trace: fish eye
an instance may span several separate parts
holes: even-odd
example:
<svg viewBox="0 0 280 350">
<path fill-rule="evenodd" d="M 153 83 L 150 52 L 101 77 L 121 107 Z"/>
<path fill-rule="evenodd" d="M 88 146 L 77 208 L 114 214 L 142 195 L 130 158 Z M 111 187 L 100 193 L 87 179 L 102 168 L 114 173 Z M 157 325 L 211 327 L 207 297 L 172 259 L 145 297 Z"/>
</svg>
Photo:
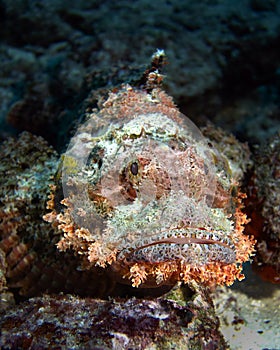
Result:
<svg viewBox="0 0 280 350">
<path fill-rule="evenodd" d="M 138 164 L 137 162 L 133 162 L 130 167 L 131 174 L 132 173 L 135 177 L 138 173 Z"/>
</svg>

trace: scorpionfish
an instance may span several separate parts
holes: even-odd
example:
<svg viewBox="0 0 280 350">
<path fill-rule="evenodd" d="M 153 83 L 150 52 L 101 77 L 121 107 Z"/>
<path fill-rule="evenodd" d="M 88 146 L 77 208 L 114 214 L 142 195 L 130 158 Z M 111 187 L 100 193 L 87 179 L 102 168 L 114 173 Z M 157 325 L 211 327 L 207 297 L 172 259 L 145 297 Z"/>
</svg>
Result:
<svg viewBox="0 0 280 350">
<path fill-rule="evenodd" d="M 184 115 L 178 109 L 171 98 L 161 87 L 162 76 L 159 70 L 162 52 L 158 52 L 154 59 L 152 69 L 145 72 L 142 87 L 133 87 L 127 84 L 111 92 L 99 104 L 99 108 L 91 110 L 72 138 L 65 153 L 60 158 L 58 169 L 54 171 L 46 213 L 41 213 L 45 221 L 38 222 L 36 233 L 29 234 L 27 215 L 23 215 L 27 202 L 22 197 L 20 209 L 23 213 L 19 216 L 17 208 L 12 217 L 26 218 L 20 231 L 17 225 L 10 236 L 10 225 L 5 221 L 6 232 L 2 239 L 1 248 L 7 256 L 7 274 L 8 286 L 19 288 L 22 295 L 34 295 L 41 291 L 83 292 L 102 288 L 102 281 L 107 280 L 134 287 L 153 288 L 171 286 L 180 281 L 187 283 L 193 280 L 208 286 L 223 284 L 230 285 L 236 279 L 243 280 L 242 263 L 249 260 L 254 251 L 254 240 L 242 233 L 247 220 L 242 211 L 242 196 L 239 191 L 240 168 L 234 169 L 234 158 L 227 158 L 225 150 L 233 144 L 231 137 L 228 144 L 217 147 L 210 136 L 203 136 L 200 130 Z M 34 178 L 28 175 L 28 182 Z"/>
<path fill-rule="evenodd" d="M 237 279 L 245 278 L 241 272 L 243 262 L 247 261 L 253 252 L 254 241 L 242 233 L 246 218 L 241 209 L 241 199 L 229 163 L 191 121 L 177 109 L 173 101 L 160 87 L 161 76 L 157 70 L 148 72 L 146 88 L 136 88 L 125 84 L 117 91 L 111 92 L 100 108 L 88 114 L 86 122 L 79 127 L 63 157 L 61 172 L 62 186 L 54 191 L 48 204 L 52 211 L 44 218 L 63 231 L 63 236 L 57 244 L 59 251 L 73 250 L 80 259 L 82 269 L 89 270 L 97 266 L 109 270 L 120 283 L 127 283 L 135 287 L 154 287 L 193 280 L 210 285 L 231 284 Z M 56 193 L 63 193 L 62 201 L 56 199 Z"/>
</svg>

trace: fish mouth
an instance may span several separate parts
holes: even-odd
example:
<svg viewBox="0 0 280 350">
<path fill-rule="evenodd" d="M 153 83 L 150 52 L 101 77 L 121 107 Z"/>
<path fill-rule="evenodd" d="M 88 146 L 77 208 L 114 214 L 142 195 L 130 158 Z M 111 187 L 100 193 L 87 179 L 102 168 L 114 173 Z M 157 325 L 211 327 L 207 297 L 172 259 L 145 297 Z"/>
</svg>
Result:
<svg viewBox="0 0 280 350">
<path fill-rule="evenodd" d="M 120 254 L 128 262 L 144 262 L 157 263 L 178 260 L 194 263 L 198 263 L 199 265 L 213 261 L 219 262 L 227 264 L 235 261 L 235 245 L 228 239 L 220 239 L 217 237 L 211 238 L 205 237 L 199 237 L 179 235 L 171 237 L 163 237 L 151 242 L 133 247 Z"/>
<path fill-rule="evenodd" d="M 173 238 L 167 238 L 157 241 L 144 245 L 139 247 L 134 250 L 135 251 L 139 249 L 143 249 L 152 246 L 160 244 L 177 244 L 181 245 L 190 244 L 218 244 L 225 247 L 229 247 L 228 244 L 224 243 L 224 242 L 211 239 L 204 238 L 184 237 L 175 237 Z"/>
</svg>

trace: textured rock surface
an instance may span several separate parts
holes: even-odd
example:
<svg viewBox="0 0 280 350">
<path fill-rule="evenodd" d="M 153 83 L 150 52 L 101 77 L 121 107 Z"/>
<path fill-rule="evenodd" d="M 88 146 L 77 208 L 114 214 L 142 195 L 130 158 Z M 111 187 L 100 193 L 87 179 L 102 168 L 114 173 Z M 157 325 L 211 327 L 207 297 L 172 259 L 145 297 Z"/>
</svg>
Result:
<svg viewBox="0 0 280 350">
<path fill-rule="evenodd" d="M 255 153 L 255 162 L 251 177 L 248 181 L 248 198 L 246 202 L 246 210 L 251 219 L 251 221 L 246 229 L 248 234 L 252 234 L 257 238 L 256 251 L 256 255 L 254 259 L 254 267 L 261 275 L 266 280 L 280 284 L 280 192 L 280 135 L 279 133 L 267 142 L 259 146 Z"/>
<path fill-rule="evenodd" d="M 250 108 L 246 114 L 246 126 L 242 117 L 232 122 L 234 102 L 241 94 L 244 99 L 253 88 L 256 93 L 248 98 L 248 104 L 257 100 L 262 105 L 264 96 L 277 104 L 279 93 L 279 86 L 272 81 L 279 76 L 277 72 L 279 59 L 279 1 L 257 2 L 252 0 L 233 2 L 231 0 L 191 2 L 174 1 L 170 2 L 163 0 L 152 3 L 146 0 L 134 2 L 122 0 L 116 4 L 109 1 L 73 1 L 70 8 L 60 1 L 28 2 L 2 0 L 0 13 L 2 25 L 0 31 L 3 41 L 0 48 L 1 66 L 1 78 L 0 89 L 2 126 L 9 110 L 9 121 L 17 128 L 31 131 L 44 136 L 53 143 L 60 143 L 62 129 L 67 130 L 79 103 L 83 100 L 88 89 L 113 85 L 133 78 L 140 66 L 146 63 L 146 59 L 158 48 L 166 49 L 170 62 L 167 69 L 169 92 L 180 105 L 182 112 L 186 112 L 193 118 L 203 115 L 212 116 L 223 109 L 223 118 L 218 118 L 220 123 L 250 134 L 252 126 L 257 129 L 254 138 L 261 133 L 262 127 L 259 113 L 257 125 L 254 121 L 256 115 Z M 276 122 L 274 116 L 269 116 L 268 120 L 275 126 Z M 61 128 L 58 134 L 57 125 Z M 17 26 L 13 25 L 16 18 Z"/>
<path fill-rule="evenodd" d="M 192 299 L 184 305 L 168 298 L 161 298 L 152 300 L 134 299 L 102 301 L 97 299 L 83 299 L 72 296 L 46 296 L 39 298 L 33 298 L 10 310 L 1 319 L 0 324 L 2 332 L 1 339 L 1 346 L 6 349 L 40 349 L 45 348 L 68 349 L 132 349 L 201 349 L 228 349 L 218 329 L 219 323 L 216 317 L 212 303 L 207 292 L 197 290 Z"/>
</svg>

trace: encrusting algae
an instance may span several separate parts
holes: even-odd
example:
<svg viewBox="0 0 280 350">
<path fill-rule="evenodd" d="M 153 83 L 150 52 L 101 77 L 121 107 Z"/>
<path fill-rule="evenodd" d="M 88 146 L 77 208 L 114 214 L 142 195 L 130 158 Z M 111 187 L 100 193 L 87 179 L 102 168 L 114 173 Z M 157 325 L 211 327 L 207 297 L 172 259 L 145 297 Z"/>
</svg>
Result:
<svg viewBox="0 0 280 350">
<path fill-rule="evenodd" d="M 53 190 L 49 204 L 52 211 L 43 218 L 65 233 L 56 246 L 62 251 L 73 250 L 81 259 L 82 268 L 88 270 L 96 266 L 111 270 L 118 282 L 129 283 L 135 287 L 156 287 L 163 284 L 172 284 L 178 281 L 188 282 L 193 279 L 206 285 L 221 284 L 231 285 L 236 278 L 242 279 L 242 263 L 248 260 L 253 251 L 253 240 L 242 234 L 246 217 L 241 211 L 241 197 L 238 193 L 238 175 L 227 159 L 204 137 L 196 126 L 176 108 L 172 99 L 159 86 L 162 76 L 154 63 L 154 70 L 146 72 L 147 84 L 138 89 L 126 84 L 117 91 L 111 92 L 99 111 L 93 111 L 72 139 L 63 159 L 61 178 L 64 197 L 58 209 L 57 198 L 62 192 L 60 186 Z M 157 64 L 165 53 L 158 51 L 153 58 Z"/>
<path fill-rule="evenodd" d="M 242 233 L 247 220 L 241 210 L 243 195 L 237 190 L 244 170 L 240 166 L 248 163 L 246 146 L 242 145 L 235 139 L 209 126 L 204 136 L 194 124 L 177 109 L 172 99 L 160 87 L 162 77 L 160 69 L 164 61 L 164 52 L 158 51 L 153 57 L 152 69 L 145 71 L 140 87 L 124 85 L 116 91 L 112 91 L 99 109 L 88 114 L 86 122 L 80 126 L 60 161 L 53 155 L 52 177 L 48 172 L 43 185 L 51 188 L 46 213 L 38 208 L 45 221 L 37 215 L 34 228 L 26 223 L 22 212 L 19 221 L 24 229 L 18 229 L 17 225 L 10 231 L 6 218 L 7 208 L 15 205 L 5 201 L 0 209 L 3 231 L 1 247 L 8 258 L 7 285 L 19 289 L 22 295 L 34 295 L 40 291 L 80 292 L 84 294 L 96 293 L 96 288 L 102 289 L 102 279 L 136 287 L 153 288 L 193 280 L 209 286 L 220 284 L 231 285 L 235 279 L 243 280 L 242 263 L 249 260 L 254 250 L 254 240 Z M 228 150 L 236 147 L 241 151 L 233 156 Z M 26 252 L 17 253 L 21 241 Z M 26 199 L 22 199 L 25 206 L 33 202 Z M 7 246 L 13 236 L 17 242 Z M 19 197 L 15 194 L 14 203 L 18 203 Z M 32 283 L 33 276 L 36 281 L 36 289 Z M 10 192 L 18 189 L 12 186 Z M 45 201 L 40 198 L 40 205 Z"/>
</svg>

